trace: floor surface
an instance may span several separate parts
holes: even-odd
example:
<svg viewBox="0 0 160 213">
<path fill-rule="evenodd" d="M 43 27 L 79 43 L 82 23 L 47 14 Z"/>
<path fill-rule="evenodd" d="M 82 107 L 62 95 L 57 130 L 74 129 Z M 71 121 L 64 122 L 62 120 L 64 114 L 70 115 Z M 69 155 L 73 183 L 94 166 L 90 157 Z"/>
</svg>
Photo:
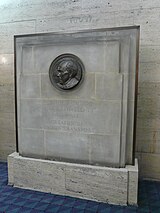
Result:
<svg viewBox="0 0 160 213">
<path fill-rule="evenodd" d="M 66 196 L 52 195 L 48 193 L 44 193 L 30 190 L 26 190 L 12 187 L 7 185 L 8 174 L 7 173 L 7 163 L 0 163 L 0 213 L 40 213 L 44 212 L 49 213 L 160 213 L 160 182 L 146 181 L 139 181 L 139 198 L 138 207 L 132 206 L 125 207 L 112 205 L 75 198 L 68 197 Z"/>
</svg>

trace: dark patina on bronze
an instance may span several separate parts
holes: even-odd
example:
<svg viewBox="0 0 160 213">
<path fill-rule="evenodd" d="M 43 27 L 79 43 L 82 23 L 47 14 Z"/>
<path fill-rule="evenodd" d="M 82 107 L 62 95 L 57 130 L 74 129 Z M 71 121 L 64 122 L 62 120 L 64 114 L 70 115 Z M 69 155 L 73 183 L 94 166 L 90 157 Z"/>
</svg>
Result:
<svg viewBox="0 0 160 213">
<path fill-rule="evenodd" d="M 84 66 L 81 60 L 76 56 L 72 54 L 67 53 L 65 54 L 60 55 L 54 59 L 50 66 L 49 71 L 49 77 L 51 82 L 57 89 L 66 91 L 69 90 L 70 90 L 78 86 L 82 82 L 84 75 Z"/>
</svg>

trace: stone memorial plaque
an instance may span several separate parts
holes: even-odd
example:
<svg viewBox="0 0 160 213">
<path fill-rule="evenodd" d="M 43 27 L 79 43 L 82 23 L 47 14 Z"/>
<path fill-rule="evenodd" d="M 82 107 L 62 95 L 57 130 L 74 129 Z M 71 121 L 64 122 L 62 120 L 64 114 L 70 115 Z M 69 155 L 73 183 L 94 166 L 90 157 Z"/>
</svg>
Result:
<svg viewBox="0 0 160 213">
<path fill-rule="evenodd" d="M 127 27 L 123 28 L 91 30 L 81 32 L 57 34 L 53 33 L 15 36 L 16 61 L 16 92 L 17 130 L 18 150 L 21 156 L 70 162 L 117 167 L 123 167 L 127 164 L 132 164 L 133 158 L 134 134 L 134 124 L 137 83 L 137 59 L 138 51 L 139 31 L 139 27 Z"/>
</svg>

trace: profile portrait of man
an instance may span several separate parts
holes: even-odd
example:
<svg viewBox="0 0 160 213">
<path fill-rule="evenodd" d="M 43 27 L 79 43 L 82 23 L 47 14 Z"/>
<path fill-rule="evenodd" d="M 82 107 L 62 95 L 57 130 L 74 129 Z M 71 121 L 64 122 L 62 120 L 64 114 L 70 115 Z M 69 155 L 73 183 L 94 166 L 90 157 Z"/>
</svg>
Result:
<svg viewBox="0 0 160 213">
<path fill-rule="evenodd" d="M 64 61 L 62 60 L 59 64 L 57 68 L 56 75 L 56 80 L 57 84 L 61 87 L 62 85 L 64 89 L 65 87 L 66 89 L 72 87 L 73 85 L 77 85 L 78 81 L 78 79 L 76 79 L 76 76 L 78 72 L 78 67 L 76 63 L 74 61 L 70 60 L 64 60 Z"/>
</svg>

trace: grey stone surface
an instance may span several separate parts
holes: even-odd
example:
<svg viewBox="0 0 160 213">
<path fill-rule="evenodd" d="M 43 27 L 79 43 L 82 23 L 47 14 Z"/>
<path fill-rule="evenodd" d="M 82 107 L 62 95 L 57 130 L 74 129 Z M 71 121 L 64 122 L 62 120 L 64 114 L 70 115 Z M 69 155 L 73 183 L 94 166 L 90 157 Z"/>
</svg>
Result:
<svg viewBox="0 0 160 213">
<path fill-rule="evenodd" d="M 8 183 L 9 185 L 13 185 L 14 183 L 14 158 L 16 155 L 16 153 L 14 153 L 10 154 L 10 156 L 8 158 Z M 17 154 L 18 156 L 18 153 Z"/>
<path fill-rule="evenodd" d="M 124 88 L 128 82 L 128 86 L 129 88 L 126 100 L 127 100 L 127 97 L 129 101 L 134 101 L 135 97 L 135 75 L 133 74 L 127 75 L 129 74 L 124 74 L 123 79 L 124 77 Z"/>
<path fill-rule="evenodd" d="M 120 134 L 120 118 L 121 106 L 120 101 L 106 101 L 102 103 L 100 102 L 96 102 L 69 100 L 43 100 L 43 103 L 41 100 L 23 99 L 21 102 L 21 113 L 20 111 L 21 124 L 23 128 L 39 128 L 50 129 L 58 131 L 63 131 L 87 133 Z"/>
<path fill-rule="evenodd" d="M 77 99 L 90 100 L 94 100 L 95 98 L 95 74 L 93 73 L 86 72 L 85 75 L 83 82 L 80 87 L 75 90 L 71 91 L 68 93 L 57 90 L 53 87 L 49 79 L 48 73 L 46 74 L 42 74 L 41 77 L 41 94 L 42 98 L 57 99 Z"/>
<path fill-rule="evenodd" d="M 30 75 L 29 76 L 21 75 L 20 79 L 21 81 L 20 85 L 21 89 L 20 96 L 21 94 L 21 98 L 40 98 L 40 76 Z"/>
<path fill-rule="evenodd" d="M 75 162 L 78 160 L 82 161 L 82 160 L 88 163 L 89 163 L 89 151 L 88 136 L 86 135 L 82 135 L 77 133 L 59 132 L 54 132 L 48 131 L 44 134 L 46 135 L 45 141 L 46 147 L 46 156 L 47 156 L 52 159 L 63 160 L 71 160 Z"/>
<path fill-rule="evenodd" d="M 50 129 L 58 131 L 68 132 L 79 132 L 83 134 L 86 133 L 95 134 L 95 133 L 99 134 L 103 133 L 104 134 L 120 134 L 120 118 L 121 106 L 120 101 L 115 101 L 95 102 L 84 101 L 68 100 L 47 100 L 43 101 L 42 108 L 42 114 L 43 118 L 42 123 L 44 129 Z M 27 107 L 33 108 L 33 102 L 30 102 L 30 106 Z"/>
<path fill-rule="evenodd" d="M 120 154 L 119 152 L 120 146 L 120 136 L 118 135 L 102 135 L 86 134 L 74 133 L 50 131 L 46 131 L 45 134 L 46 156 L 50 159 L 52 159 L 76 162 L 81 162 L 89 164 L 106 165 L 118 166 Z"/>
<path fill-rule="evenodd" d="M 43 126 L 42 119 L 42 107 L 41 100 L 27 99 L 21 99 L 20 102 L 20 107 L 21 109 L 19 113 L 19 120 L 20 126 L 18 127 L 27 128 L 35 128 L 39 129 Z"/>
<path fill-rule="evenodd" d="M 54 44 L 44 45 L 36 47 L 34 53 L 34 66 L 35 68 L 33 72 L 36 73 L 41 73 L 45 74 L 48 73 L 49 68 L 53 60 L 58 56 L 64 53 L 71 53 L 76 55 L 80 58 L 84 65 L 87 72 L 104 72 L 105 70 L 104 49 L 104 45 L 98 42 L 94 41 L 95 42 L 90 42 L 84 43 L 83 40 L 81 41 L 77 41 L 79 42 L 73 41 L 74 42 L 68 44 L 68 42 L 62 41 L 63 43 L 57 45 L 57 43 Z M 107 64 L 107 69 L 109 72 L 109 64 Z"/>
<path fill-rule="evenodd" d="M 39 160 L 35 163 L 34 159 L 30 159 L 28 162 L 28 159 L 22 158 L 19 160 L 20 159 L 15 159 L 14 170 L 14 186 L 27 188 L 34 189 L 41 191 L 56 193 L 60 194 L 64 194 L 65 186 L 65 174 L 64 169 L 63 167 L 52 164 L 47 163 L 43 162 L 41 164 Z"/>
<path fill-rule="evenodd" d="M 20 139 L 21 143 L 19 143 L 19 153 L 23 155 L 28 155 L 32 156 L 33 155 L 37 157 L 40 157 L 41 155 L 45 155 L 44 137 L 44 132 L 43 130 L 23 129 L 19 129 L 19 141 Z"/>
<path fill-rule="evenodd" d="M 119 153 L 120 147 L 120 135 L 91 135 L 87 136 L 89 137 L 90 161 L 93 165 L 94 161 L 97 164 L 102 165 L 100 164 L 106 165 L 119 166 L 120 152 Z"/>
<path fill-rule="evenodd" d="M 83 162 L 93 164 L 99 164 L 125 167 L 126 163 L 132 164 L 133 130 L 133 119 L 134 93 L 135 89 L 134 85 L 136 66 L 136 41 L 138 41 L 138 27 L 115 29 L 109 30 L 105 29 L 82 32 L 63 34 L 57 34 L 39 35 L 19 37 L 16 38 L 17 59 L 17 99 L 18 108 L 19 144 L 23 138 L 22 144 L 31 143 L 26 141 L 21 135 L 21 129 L 30 129 L 44 132 L 43 144 L 45 145 L 45 153 L 38 150 L 39 139 L 37 134 L 37 142 L 34 136 L 34 153 L 27 148 L 20 144 L 22 156 L 34 156 L 38 155 L 42 158 L 57 159 Z M 49 68 L 53 60 L 58 56 L 67 53 L 77 55 L 83 63 L 85 68 L 85 73 L 84 80 L 81 85 L 74 90 L 69 92 L 59 91 L 53 87 L 49 79 Z"/>
<path fill-rule="evenodd" d="M 126 157 L 127 161 L 130 161 L 131 163 L 131 153 L 133 153 L 133 136 L 134 132 L 133 134 L 134 128 L 134 101 L 128 101 L 128 114 L 131 115 L 127 117 L 127 124 L 128 122 L 126 136 L 127 144 L 127 148 Z"/>
<path fill-rule="evenodd" d="M 84 197 L 87 198 L 104 202 L 110 202 L 118 204 L 126 204 L 127 198 L 127 170 L 118 171 L 110 170 L 105 169 L 107 168 L 102 169 L 86 168 L 77 166 L 69 168 L 66 168 L 66 189 L 71 192 L 74 192 L 78 194 L 83 194 Z"/>
<path fill-rule="evenodd" d="M 129 165 L 125 167 L 127 168 L 129 173 L 128 174 L 129 179 L 128 186 L 129 187 L 128 192 L 128 204 L 133 205 L 137 204 L 138 200 L 138 169 L 139 171 L 138 166 L 138 161 L 139 160 L 135 159 L 134 166 Z"/>
<path fill-rule="evenodd" d="M 123 77 L 121 74 L 112 74 L 108 73 L 110 74 L 104 74 L 96 75 L 96 98 L 99 100 L 120 100 L 122 99 Z"/>
<path fill-rule="evenodd" d="M 119 61 L 120 57 L 120 42 L 118 41 L 109 41 L 111 42 L 107 42 L 104 48 L 105 48 L 104 52 L 103 55 L 104 53 L 105 63 L 105 71 L 108 70 L 110 72 L 115 73 L 119 73 L 120 67 L 120 59 Z"/>
<path fill-rule="evenodd" d="M 0 44 L 1 48 L 0 49 L 0 54 L 5 54 L 12 53 L 13 55 L 14 51 L 14 40 L 13 38 L 15 34 L 24 34 L 28 33 L 28 30 L 31 33 L 35 33 L 35 20 L 27 20 L 23 22 L 20 21 L 16 22 L 13 21 L 9 23 L 1 23 L 1 28 L 0 39 L 1 37 Z M 9 15 L 9 12 L 8 13 Z"/>
<path fill-rule="evenodd" d="M 26 74 L 30 74 L 34 73 L 35 68 L 34 65 L 34 61 L 33 48 L 31 47 L 26 46 L 22 48 L 22 60 L 23 60 L 21 73 L 25 75 Z"/>
<path fill-rule="evenodd" d="M 127 203 L 134 205 L 137 204 L 137 195 L 136 191 L 138 182 L 138 172 L 137 165 L 124 168 L 112 168 L 95 166 L 79 164 L 61 162 L 44 160 L 22 157 L 17 153 L 13 153 L 8 157 L 9 171 L 9 184 L 12 184 L 16 187 L 26 188 L 32 189 L 59 194 L 66 195 L 93 200 L 110 203 L 123 205 L 127 205 Z M 136 174 L 132 178 L 132 173 Z"/>
<path fill-rule="evenodd" d="M 160 158 L 159 154 L 155 154 L 145 153 L 142 154 L 141 152 L 137 152 L 136 155 L 140 160 L 141 163 L 140 164 L 141 173 L 140 171 L 140 177 L 144 177 L 146 179 L 155 180 L 159 180 L 160 178 L 160 165 L 159 167 Z M 152 167 L 148 167 L 149 163 L 152 163 L 153 166 Z M 151 145 L 152 149 L 154 149 L 154 145 Z"/>
<path fill-rule="evenodd" d="M 128 73 L 129 65 L 129 57 L 128 57 L 130 53 L 130 50 L 131 46 L 130 48 L 131 43 L 130 38 L 129 36 L 125 37 L 124 37 L 121 42 L 120 53 L 121 60 L 120 69 L 120 73 Z"/>
</svg>

